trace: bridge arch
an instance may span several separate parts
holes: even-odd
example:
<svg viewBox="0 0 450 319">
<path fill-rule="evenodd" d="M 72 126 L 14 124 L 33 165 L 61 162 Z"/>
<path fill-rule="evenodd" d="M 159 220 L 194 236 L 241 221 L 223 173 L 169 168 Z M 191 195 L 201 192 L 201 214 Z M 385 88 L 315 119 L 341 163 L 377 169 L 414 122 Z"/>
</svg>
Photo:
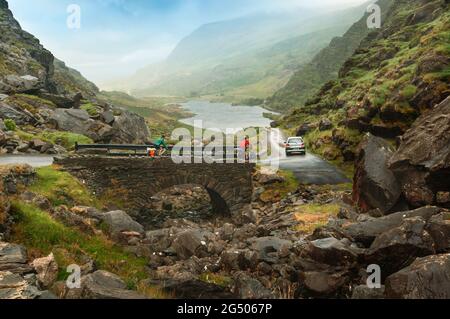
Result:
<svg viewBox="0 0 450 319">
<path fill-rule="evenodd" d="M 236 163 L 232 164 L 222 163 L 207 164 L 203 163 L 181 164 L 176 164 L 169 158 L 152 159 L 143 157 L 117 157 L 95 156 L 75 156 L 55 158 L 55 163 L 62 166 L 66 170 L 77 177 L 100 196 L 108 192 L 122 197 L 131 213 L 140 211 L 148 205 L 152 196 L 166 189 L 179 185 L 194 184 L 204 187 L 210 196 L 213 211 L 218 214 L 236 213 L 251 202 L 253 189 L 252 176 L 255 166 L 247 163 Z"/>
</svg>

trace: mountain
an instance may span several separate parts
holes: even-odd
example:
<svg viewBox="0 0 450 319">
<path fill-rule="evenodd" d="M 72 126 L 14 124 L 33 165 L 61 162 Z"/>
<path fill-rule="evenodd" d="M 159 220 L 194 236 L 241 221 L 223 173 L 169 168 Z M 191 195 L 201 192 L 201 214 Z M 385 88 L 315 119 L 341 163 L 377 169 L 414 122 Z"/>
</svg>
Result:
<svg viewBox="0 0 450 319">
<path fill-rule="evenodd" d="M 322 50 L 313 58 L 311 62 L 304 65 L 292 76 L 287 85 L 278 91 L 270 98 L 266 102 L 266 107 L 278 111 L 285 112 L 292 108 L 303 104 L 325 83 L 338 77 L 338 72 L 344 63 L 354 52 L 364 38 L 371 32 L 367 27 L 367 19 L 369 14 L 367 12 L 360 20 L 351 26 L 343 36 L 334 38 L 328 46 Z M 383 19 L 393 2 L 393 0 L 383 0 L 377 2 L 380 7 Z"/>
<path fill-rule="evenodd" d="M 0 0 L 0 27 L 1 31 L 0 36 L 0 90 L 7 92 L 14 92 L 27 91 L 30 85 L 35 89 L 44 89 L 50 93 L 64 95 L 72 95 L 80 92 L 87 96 L 95 96 L 99 89 L 92 83 L 85 79 L 79 72 L 67 67 L 63 62 L 56 59 L 51 52 L 45 49 L 35 37 L 22 29 L 20 25 L 14 18 L 11 12 L 8 8 L 8 3 L 4 0 Z M 27 76 L 28 80 L 22 77 Z"/>
<path fill-rule="evenodd" d="M 73 149 L 75 142 L 86 143 L 98 142 L 111 143 L 144 143 L 149 141 L 150 135 L 148 126 L 144 118 L 126 108 L 115 106 L 101 96 L 97 87 L 75 70 L 66 66 L 64 62 L 56 59 L 50 51 L 44 48 L 34 36 L 23 30 L 9 9 L 7 1 L 0 0 L 0 154 L 9 153 L 45 153 L 49 154 L 62 153 Z"/>
<path fill-rule="evenodd" d="M 450 95 L 450 49 L 449 45 L 450 35 L 450 14 L 448 1 L 442 0 L 427 1 L 423 0 L 396 0 L 386 15 L 381 28 L 372 32 L 365 37 L 354 53 L 344 64 L 340 70 L 338 78 L 325 84 L 308 102 L 295 108 L 281 120 L 280 125 L 292 134 L 304 135 L 311 150 L 333 161 L 350 163 L 355 159 L 358 146 L 365 133 L 369 132 L 379 137 L 390 139 L 392 144 L 411 127 L 412 123 L 422 114 L 427 112 Z"/>
<path fill-rule="evenodd" d="M 167 59 L 162 63 L 143 68 L 132 77 L 108 86 L 115 89 L 129 91 L 137 96 L 160 95 L 189 96 L 204 95 L 224 95 L 242 97 L 254 97 L 265 98 L 286 84 L 293 72 L 301 65 L 307 62 L 335 36 L 342 34 L 363 14 L 368 4 L 336 12 L 319 12 L 308 10 L 297 10 L 287 13 L 257 14 L 236 19 L 204 25 L 182 40 Z"/>
</svg>

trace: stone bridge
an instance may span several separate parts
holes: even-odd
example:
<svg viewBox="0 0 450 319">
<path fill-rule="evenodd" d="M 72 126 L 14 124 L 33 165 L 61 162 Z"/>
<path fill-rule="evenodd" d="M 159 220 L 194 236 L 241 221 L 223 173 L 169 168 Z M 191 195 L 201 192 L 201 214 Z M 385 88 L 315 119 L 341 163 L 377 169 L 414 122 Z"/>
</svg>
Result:
<svg viewBox="0 0 450 319">
<path fill-rule="evenodd" d="M 112 157 L 90 156 L 72 156 L 68 157 L 55 158 L 55 163 L 62 166 L 64 170 L 77 177 L 87 185 L 97 196 L 116 197 L 134 212 L 145 209 L 150 202 L 152 196 L 166 189 L 177 185 L 192 184 L 203 186 L 210 195 L 213 212 L 219 214 L 228 214 L 237 212 L 251 202 L 253 189 L 252 180 L 252 175 L 255 168 L 255 164 L 228 164 L 224 163 L 206 164 L 175 164 L 171 158 L 161 158 L 153 159 L 142 157 Z"/>
</svg>

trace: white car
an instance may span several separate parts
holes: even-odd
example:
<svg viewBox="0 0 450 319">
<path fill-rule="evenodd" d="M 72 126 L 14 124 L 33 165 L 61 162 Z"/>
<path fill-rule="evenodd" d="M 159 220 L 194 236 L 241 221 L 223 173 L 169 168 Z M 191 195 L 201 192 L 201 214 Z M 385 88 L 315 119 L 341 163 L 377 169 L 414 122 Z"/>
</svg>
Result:
<svg viewBox="0 0 450 319">
<path fill-rule="evenodd" d="M 305 145 L 303 138 L 299 137 L 292 137 L 288 138 L 285 144 L 285 147 L 286 155 L 289 156 L 295 153 L 299 154 L 304 155 L 306 154 L 306 150 Z"/>
</svg>

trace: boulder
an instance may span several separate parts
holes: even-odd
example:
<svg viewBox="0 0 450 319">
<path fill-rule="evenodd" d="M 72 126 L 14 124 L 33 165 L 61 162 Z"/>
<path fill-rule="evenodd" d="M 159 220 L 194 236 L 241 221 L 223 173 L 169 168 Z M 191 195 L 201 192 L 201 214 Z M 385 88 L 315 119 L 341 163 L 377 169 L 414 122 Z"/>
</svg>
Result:
<svg viewBox="0 0 450 319">
<path fill-rule="evenodd" d="M 324 131 L 329 130 L 333 128 L 333 124 L 332 123 L 329 119 L 325 118 L 321 120 L 319 124 L 319 129 L 320 131 Z"/>
<path fill-rule="evenodd" d="M 302 252 L 302 255 L 306 256 L 313 260 L 324 264 L 333 265 L 345 265 L 352 264 L 357 261 L 358 255 L 362 252 L 357 249 L 349 246 L 348 240 L 345 239 L 341 240 L 331 237 L 332 238 L 319 239 L 308 243 Z"/>
<path fill-rule="evenodd" d="M 280 254 L 285 255 L 285 252 L 289 252 L 289 251 L 294 244 L 290 241 L 278 238 L 279 237 L 262 237 L 260 238 L 254 239 L 250 242 L 252 242 L 252 249 L 257 252 L 259 261 L 263 261 L 269 264 L 276 263 Z"/>
<path fill-rule="evenodd" d="M 389 161 L 390 168 L 394 173 L 400 183 L 401 189 L 405 198 L 411 206 L 416 207 L 427 205 L 431 205 L 436 203 L 436 194 L 441 191 L 447 192 L 450 188 L 450 96 L 448 98 L 431 110 L 420 116 L 402 138 L 398 149 Z"/>
<path fill-rule="evenodd" d="M 433 239 L 435 244 L 435 250 L 439 253 L 443 253 L 450 252 L 450 211 L 445 211 L 441 213 L 432 217 L 429 221 L 427 226 L 427 230 Z"/>
<path fill-rule="evenodd" d="M 42 294 L 37 288 L 29 283 L 21 276 L 17 274 L 11 272 L 5 271 L 0 271 L 0 300 L 7 299 L 15 299 L 13 300 L 22 299 L 20 300 L 29 299 L 35 299 L 39 298 Z"/>
<path fill-rule="evenodd" d="M 43 88 L 43 83 L 39 78 L 29 75 L 20 76 L 11 74 L 4 77 L 2 83 L 3 81 L 3 86 L 2 91 L 9 93 L 23 93 L 38 90 Z"/>
<path fill-rule="evenodd" d="M 115 120 L 115 119 L 114 115 L 112 111 L 106 111 L 101 114 L 102 121 L 109 125 L 112 125 Z"/>
<path fill-rule="evenodd" d="M 435 255 L 417 259 L 409 266 L 390 276 L 386 280 L 386 295 L 388 298 L 403 299 L 450 299 L 450 254 L 444 254 L 442 255 Z"/>
<path fill-rule="evenodd" d="M 206 257 L 208 254 L 208 244 L 210 239 L 214 237 L 212 233 L 205 231 L 199 230 L 193 229 L 195 230 L 188 230 L 180 233 L 176 235 L 171 247 L 175 252 L 180 259 L 187 259 L 193 256 L 202 257 Z"/>
<path fill-rule="evenodd" d="M 309 123 L 304 123 L 297 129 L 296 136 L 302 137 L 306 135 L 310 130 L 311 132 L 311 127 Z"/>
<path fill-rule="evenodd" d="M 273 299 L 274 297 L 270 290 L 263 286 L 260 281 L 244 272 L 240 272 L 234 275 L 234 279 L 235 283 L 234 284 L 234 290 L 240 299 Z"/>
<path fill-rule="evenodd" d="M 384 140 L 375 136 L 368 134 L 360 146 L 360 150 L 358 158 L 356 162 L 356 170 L 354 179 L 353 196 L 354 202 L 358 205 L 362 212 L 366 212 L 377 208 L 386 213 L 390 211 L 398 202 L 401 194 L 400 186 L 397 181 L 393 173 L 388 167 L 388 160 L 392 157 L 393 151 L 388 143 Z"/>
<path fill-rule="evenodd" d="M 32 267 L 36 270 L 37 276 L 40 286 L 44 288 L 48 288 L 57 280 L 58 274 L 59 269 L 53 254 L 52 252 L 49 256 L 37 259 L 36 259 L 31 263 Z"/>
<path fill-rule="evenodd" d="M 49 121 L 56 127 L 54 128 L 64 131 L 68 131 L 80 134 L 86 134 L 87 130 L 89 126 L 92 121 L 87 111 L 79 109 L 65 109 L 59 108 L 54 110 L 50 117 Z"/>
<path fill-rule="evenodd" d="M 104 223 L 108 226 L 110 233 L 114 236 L 118 235 L 122 232 L 128 231 L 132 231 L 137 232 L 143 234 L 144 232 L 144 227 L 140 224 L 133 220 L 128 214 L 123 211 L 113 211 L 105 213 L 101 216 Z"/>
<path fill-rule="evenodd" d="M 148 142 L 150 138 L 150 132 L 146 122 L 144 118 L 134 113 L 127 111 L 122 111 L 120 116 L 116 116 L 113 125 L 115 132 L 114 136 L 112 140 L 113 143 L 124 143 L 143 144 Z"/>
<path fill-rule="evenodd" d="M 27 253 L 25 247 L 15 244 L 0 242 L 0 271 L 6 271 L 18 274 L 23 274 L 32 272 L 33 268 L 27 264 Z"/>
<path fill-rule="evenodd" d="M 304 297 L 318 297 L 322 298 L 331 297 L 336 297 L 342 295 L 342 291 L 347 289 L 346 287 L 349 280 L 348 272 L 315 271 L 309 271 L 307 272 L 301 272 L 299 275 L 300 287 L 297 295 Z"/>
<path fill-rule="evenodd" d="M 59 108 L 67 109 L 74 108 L 75 108 L 76 104 L 76 100 L 73 98 L 64 95 L 60 95 L 47 93 L 40 92 L 42 93 L 37 94 L 40 95 L 38 96 L 44 99 L 52 102 Z"/>
<path fill-rule="evenodd" d="M 235 270 L 253 270 L 257 267 L 258 263 L 258 257 L 257 253 L 248 249 L 232 249 L 224 251 L 221 255 L 220 264 L 223 269 L 230 271 Z"/>
<path fill-rule="evenodd" d="M 364 246 L 368 247 L 372 244 L 376 237 L 389 230 L 400 226 L 406 218 L 420 217 L 427 221 L 433 216 L 439 214 L 442 210 L 441 208 L 429 206 L 410 211 L 396 213 L 386 216 L 380 218 L 372 219 L 362 222 L 358 222 L 344 225 L 341 230 L 342 232 L 356 241 L 363 244 Z"/>
<path fill-rule="evenodd" d="M 4 120 L 9 119 L 14 120 L 15 123 L 19 125 L 34 125 L 38 123 L 39 122 L 37 118 L 31 113 L 27 110 L 19 107 L 10 105 L 3 102 L 0 102 L 0 118 Z"/>
<path fill-rule="evenodd" d="M 409 265 L 418 257 L 423 257 L 435 253 L 434 244 L 432 237 L 426 230 L 426 221 L 420 217 L 406 218 L 400 226 L 389 230 L 378 236 L 373 243 L 367 253 L 366 258 L 367 264 L 376 264 L 380 266 L 382 270 L 382 274 L 384 278 L 389 275 Z"/>
<path fill-rule="evenodd" d="M 85 299 L 146 299 L 141 295 L 140 295 L 134 291 L 126 290 L 126 284 L 119 277 L 111 273 L 105 271 L 99 270 L 82 278 L 82 290 L 81 297 Z"/>
</svg>

